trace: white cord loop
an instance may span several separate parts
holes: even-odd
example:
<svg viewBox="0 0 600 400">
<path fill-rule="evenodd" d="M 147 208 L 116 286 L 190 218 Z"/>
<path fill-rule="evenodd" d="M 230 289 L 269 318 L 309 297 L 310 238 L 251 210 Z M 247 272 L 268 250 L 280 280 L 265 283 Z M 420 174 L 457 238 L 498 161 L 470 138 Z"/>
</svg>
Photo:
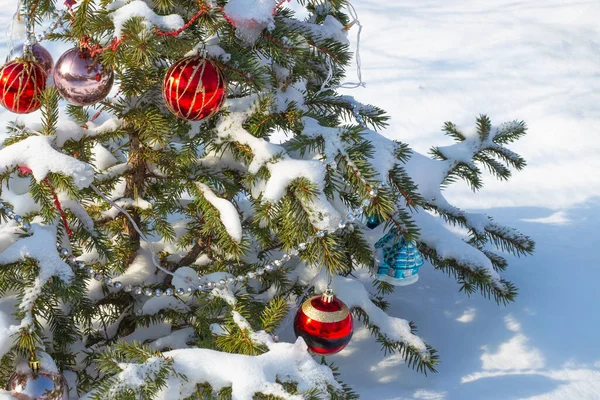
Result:
<svg viewBox="0 0 600 400">
<path fill-rule="evenodd" d="M 349 14 L 354 19 L 349 25 L 351 26 L 355 24 L 358 26 L 356 52 L 355 52 L 358 82 L 346 82 L 339 85 L 328 87 L 329 84 L 333 77 L 334 69 L 334 65 L 330 56 L 326 54 L 326 61 L 328 69 L 327 75 L 321 86 L 320 90 L 317 93 L 317 95 L 327 90 L 333 90 L 341 88 L 346 89 L 354 89 L 360 87 L 365 87 L 366 83 L 362 79 L 362 65 L 360 53 L 360 42 L 363 26 L 360 22 L 356 10 L 352 4 L 348 1 L 347 5 Z"/>
</svg>

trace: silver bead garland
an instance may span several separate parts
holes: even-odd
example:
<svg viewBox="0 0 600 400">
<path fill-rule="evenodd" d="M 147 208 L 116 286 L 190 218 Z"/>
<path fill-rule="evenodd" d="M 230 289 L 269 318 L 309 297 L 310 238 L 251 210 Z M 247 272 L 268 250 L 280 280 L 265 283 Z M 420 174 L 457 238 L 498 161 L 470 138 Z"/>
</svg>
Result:
<svg viewBox="0 0 600 400">
<path fill-rule="evenodd" d="M 377 197 L 377 189 L 372 189 L 369 193 L 369 199 L 365 199 L 361 205 L 351 210 L 336 230 L 331 232 L 324 230 L 317 231 L 314 236 L 308 237 L 306 242 L 299 243 L 295 248 L 290 250 L 277 259 L 237 277 L 230 277 L 216 281 L 208 281 L 194 287 L 190 286 L 184 288 L 172 286 L 162 289 L 148 286 L 138 285 L 134 286 L 129 284 L 125 285 L 116 277 L 112 277 L 104 272 L 95 270 L 84 262 L 76 259 L 67 248 L 57 243 L 58 253 L 65 258 L 67 263 L 74 269 L 82 270 L 92 278 L 117 291 L 122 291 L 136 295 L 144 295 L 148 297 L 155 297 L 191 294 L 198 292 L 209 291 L 215 288 L 221 288 L 238 283 L 243 283 L 250 279 L 255 279 L 267 273 L 273 272 L 307 249 L 309 243 L 313 243 L 315 238 L 322 238 L 329 234 L 340 232 L 353 223 L 362 215 L 364 208 L 370 204 L 372 198 Z M 9 207 L 0 202 L 0 211 L 4 211 L 6 217 L 16 222 L 25 232 L 30 233 L 31 229 L 30 223 L 24 220 L 22 216 L 18 215 Z"/>
<path fill-rule="evenodd" d="M 24 43 L 23 55 L 32 54 L 31 49 L 34 45 L 47 39 L 49 35 L 59 28 L 64 26 L 65 21 L 70 14 L 68 9 L 64 9 L 59 12 L 57 18 L 53 20 L 49 27 L 40 34 L 36 35 L 34 31 L 35 23 L 32 19 L 30 6 L 25 5 L 23 8 L 23 17 L 25 22 L 26 36 Z M 12 45 L 9 51 L 9 58 L 13 52 Z"/>
<path fill-rule="evenodd" d="M 42 41 L 46 40 L 50 34 L 52 34 L 55 30 L 64 25 L 65 20 L 69 15 L 69 11 L 65 9 L 59 13 L 57 18 L 51 23 L 49 27 L 40 34 L 36 35 L 32 40 L 33 41 L 32 45 Z"/>
</svg>

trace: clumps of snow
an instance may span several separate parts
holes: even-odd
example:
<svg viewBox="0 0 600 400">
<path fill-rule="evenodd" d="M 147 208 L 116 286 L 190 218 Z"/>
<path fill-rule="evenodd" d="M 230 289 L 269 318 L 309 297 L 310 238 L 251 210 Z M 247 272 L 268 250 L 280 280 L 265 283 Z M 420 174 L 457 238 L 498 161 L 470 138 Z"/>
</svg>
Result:
<svg viewBox="0 0 600 400">
<path fill-rule="evenodd" d="M 130 198 L 121 198 L 113 201 L 122 208 L 125 209 L 129 207 L 136 207 L 142 209 L 152 209 L 152 204 L 148 201 L 139 197 L 134 200 Z M 111 218 L 116 218 L 120 213 L 119 209 L 115 208 L 116 207 L 112 207 L 107 210 L 102 212 L 103 216 Z"/>
<path fill-rule="evenodd" d="M 0 150 L 0 174 L 19 166 L 26 166 L 30 168 L 35 179 L 39 182 L 43 180 L 50 172 L 60 173 L 72 177 L 76 186 L 80 188 L 84 188 L 88 186 L 93 182 L 94 174 L 92 167 L 88 164 L 66 155 L 54 149 L 52 145 L 52 137 L 48 136 L 32 136 L 13 144 Z"/>
<path fill-rule="evenodd" d="M 435 217 L 423 210 L 418 212 L 413 212 L 411 216 L 420 228 L 420 236 L 419 240 L 436 251 L 437 255 L 442 259 L 450 259 L 455 260 L 458 264 L 474 269 L 484 269 L 493 282 L 498 287 L 502 289 L 503 285 L 500 281 L 500 277 L 494 269 L 490 260 L 483 252 L 467 243 L 445 228 L 441 219 Z"/>
<path fill-rule="evenodd" d="M 234 322 L 238 325 L 238 327 L 242 330 L 252 331 L 252 329 L 249 323 L 239 312 L 235 311 L 232 312 Z"/>
<path fill-rule="evenodd" d="M 432 159 L 421 154 L 413 151 L 409 160 L 404 165 L 405 170 L 410 176 L 414 183 L 418 185 L 418 191 L 428 202 L 441 196 L 440 185 L 444 180 L 448 171 L 448 163 Z"/>
<path fill-rule="evenodd" d="M 377 173 L 376 178 L 383 182 L 387 182 L 389 172 L 395 165 L 401 163 L 396 156 L 397 143 L 374 131 L 365 128 L 366 138 L 373 144 L 373 152 L 372 156 L 369 160 L 372 166 Z"/>
<path fill-rule="evenodd" d="M 309 206 L 312 210 L 311 221 L 318 229 L 327 230 L 336 228 L 341 220 L 341 216 L 338 212 L 322 193 L 324 187 L 325 165 L 316 160 L 302 160 L 292 159 L 285 151 L 283 147 L 253 136 L 242 127 L 244 123 L 256 107 L 257 96 L 248 96 L 243 98 L 227 100 L 226 105 L 229 111 L 229 115 L 221 119 L 217 127 L 217 135 L 224 141 L 234 141 L 249 146 L 252 150 L 254 157 L 248 168 L 248 172 L 257 173 L 261 167 L 265 167 L 269 170 L 271 177 L 266 181 L 257 181 L 251 188 L 251 193 L 254 198 L 262 197 L 265 201 L 277 202 L 285 195 L 287 186 L 295 179 L 302 177 L 308 178 L 315 184 L 321 193 Z M 317 128 L 311 125 L 311 128 Z"/>
<path fill-rule="evenodd" d="M 276 380 L 283 382 L 298 382 L 298 391 L 304 391 L 314 387 L 326 394 L 328 384 L 340 390 L 340 385 L 335 380 L 332 372 L 327 366 L 321 365 L 311 357 L 303 340 L 299 338 L 295 343 L 273 343 L 266 353 L 256 356 L 224 353 L 207 349 L 188 349 L 165 352 L 164 356 L 173 359 L 174 369 L 187 377 L 187 381 L 172 377 L 167 388 L 162 390 L 157 398 L 163 400 L 188 397 L 195 393 L 196 384 L 207 382 L 216 392 L 227 387 L 232 387 L 232 400 L 252 400 L 256 393 L 276 396 L 288 400 L 303 400 L 303 395 L 290 395 Z"/>
<path fill-rule="evenodd" d="M 6 202 L 10 203 L 13 207 L 14 212 L 19 215 L 26 215 L 29 213 L 40 212 L 40 206 L 34 201 L 29 192 L 29 188 L 30 178 L 21 178 L 13 174 L 7 182 L 3 182 L 0 191 L 2 194 L 2 199 Z"/>
<path fill-rule="evenodd" d="M 62 148 L 66 142 L 71 140 L 78 141 L 84 138 L 96 137 L 101 134 L 118 129 L 122 124 L 122 120 L 115 117 L 111 118 L 108 118 L 102 121 L 93 122 L 89 121 L 83 126 L 67 118 L 59 118 L 56 128 L 56 133 L 52 136 L 46 136 L 52 138 L 53 138 L 55 146 Z M 38 121 L 27 121 L 27 128 L 25 130 L 32 132 L 38 132 L 42 130 L 42 124 Z"/>
<path fill-rule="evenodd" d="M 240 242 L 242 238 L 242 226 L 236 207 L 229 201 L 219 197 L 206 185 L 202 183 L 197 184 L 205 199 L 214 207 L 219 211 L 221 221 L 231 238 L 238 242 Z"/>
<path fill-rule="evenodd" d="M 186 266 L 182 266 L 176 270 L 172 280 L 172 285 L 177 288 L 187 288 L 194 284 L 198 280 L 198 276 L 196 271 L 192 268 Z"/>
<path fill-rule="evenodd" d="M 255 42 L 265 28 L 273 29 L 274 25 L 274 21 L 273 14 L 278 2 L 277 0 L 230 0 L 224 8 L 224 12 L 233 23 L 236 29 L 236 35 L 251 44 Z"/>
<path fill-rule="evenodd" d="M 506 327 L 509 331 L 515 332 L 519 332 L 521 330 L 521 326 L 519 322 L 511 315 L 507 315 L 504 319 Z"/>
<path fill-rule="evenodd" d="M 278 154 L 286 153 L 282 147 L 252 135 L 243 128 L 243 124 L 256 109 L 258 96 L 253 95 L 237 99 L 228 99 L 225 104 L 230 113 L 227 117 L 221 119 L 216 128 L 218 136 L 223 140 L 232 140 L 247 145 L 252 149 L 254 157 L 248 168 L 249 173 L 257 173 L 261 166 Z"/>
<path fill-rule="evenodd" d="M 273 202 L 277 202 L 286 194 L 286 190 L 289 184 L 299 178 L 305 177 L 319 186 L 323 186 L 322 183 L 325 177 L 325 169 L 323 164 L 316 160 L 300 160 L 288 158 L 267 165 L 271 175 L 262 190 L 263 198 L 268 201 Z"/>
<path fill-rule="evenodd" d="M 41 219 L 37 216 L 31 225 L 31 236 L 25 236 L 13 243 L 0 254 L 0 265 L 14 263 L 26 258 L 31 258 L 38 261 L 38 275 L 35 279 L 33 286 L 26 287 L 18 307 L 25 315 L 19 325 L 12 325 L 8 327 L 0 326 L 1 338 L 9 338 L 20 330 L 33 324 L 32 308 L 34 303 L 40 295 L 43 287 L 51 277 L 56 277 L 69 284 L 74 274 L 70 266 L 61 259 L 56 248 L 57 235 L 56 227 L 41 224 Z M 4 350 L 4 345 L 0 340 L 0 350 Z"/>
<path fill-rule="evenodd" d="M 296 179 L 304 177 L 308 179 L 316 185 L 319 193 L 307 207 L 309 211 L 311 223 L 320 230 L 335 230 L 343 218 L 323 193 L 324 188 L 325 170 L 324 164 L 316 160 L 301 160 L 286 158 L 274 163 L 266 164 L 271 176 L 262 188 L 263 199 L 272 202 L 277 202 L 285 195 L 287 186 Z"/>
<path fill-rule="evenodd" d="M 341 22 L 331 15 L 327 15 L 322 25 L 309 22 L 300 21 L 295 19 L 284 19 L 285 23 L 290 27 L 296 30 L 308 31 L 311 37 L 315 38 L 315 40 L 321 41 L 327 39 L 332 39 L 343 44 L 349 44 L 348 31 Z"/>
<path fill-rule="evenodd" d="M 275 97 L 275 108 L 278 112 L 282 112 L 286 111 L 289 105 L 293 103 L 296 108 L 301 110 L 308 111 L 308 108 L 305 104 L 304 98 L 306 89 L 306 81 L 302 80 L 294 83 L 293 85 L 288 86 L 284 89 L 278 88 Z M 280 82 L 285 83 L 289 75 L 290 71 L 286 68 L 273 64 L 276 77 Z"/>
<path fill-rule="evenodd" d="M 163 296 L 159 297 L 153 297 L 147 300 L 144 304 L 142 308 L 142 313 L 148 315 L 153 315 L 159 312 L 164 309 L 169 309 L 178 310 L 184 312 L 189 310 L 188 306 L 182 300 L 177 297 L 173 296 Z"/>
<path fill-rule="evenodd" d="M 113 166 L 107 169 L 103 172 L 97 175 L 96 177 L 99 182 L 106 181 L 122 175 L 131 168 L 130 163 L 122 163 Z"/>
<path fill-rule="evenodd" d="M 98 125 L 93 122 L 88 122 L 86 131 L 93 133 L 94 136 L 113 131 L 119 129 L 122 125 L 123 121 L 120 119 L 115 117 L 107 119 Z M 86 136 L 90 136 L 89 134 Z"/>
<path fill-rule="evenodd" d="M 0 264 L 5 264 L 14 263 L 25 258 L 32 258 L 38 261 L 39 271 L 38 280 L 42 282 L 39 288 L 41 292 L 41 285 L 45 284 L 50 278 L 54 276 L 59 278 L 68 284 L 73 276 L 73 272 L 70 266 L 63 261 L 56 248 L 56 227 L 39 223 L 39 218 L 36 218 L 34 223 L 31 224 L 31 235 L 22 238 L 10 246 L 0 254 Z M 29 301 L 24 298 L 24 302 Z"/>
<path fill-rule="evenodd" d="M 94 158 L 94 165 L 97 169 L 101 170 L 105 170 L 117 164 L 117 160 L 112 153 L 99 143 L 95 143 L 92 149 L 92 154 Z"/>
<path fill-rule="evenodd" d="M 159 351 L 167 348 L 178 349 L 182 349 L 189 348 L 188 342 L 191 341 L 195 337 L 194 328 L 190 327 L 187 327 L 174 332 L 166 336 L 160 338 L 150 343 L 151 347 Z"/>
<path fill-rule="evenodd" d="M 161 323 L 152 323 L 147 326 L 138 326 L 133 333 L 119 340 L 129 343 L 137 342 L 144 343 L 150 341 L 154 341 L 167 336 L 171 334 L 172 326 L 170 323 L 163 322 Z"/>
<path fill-rule="evenodd" d="M 424 359 L 427 359 L 429 355 L 425 344 L 422 339 L 412 333 L 410 326 L 408 321 L 402 319 L 389 316 L 371 301 L 369 294 L 363 284 L 356 279 L 337 276 L 331 281 L 331 286 L 336 296 L 340 299 L 350 308 L 357 307 L 365 311 L 368 315 L 371 323 L 380 328 L 380 332 L 390 339 L 402 342 L 419 351 Z M 315 288 L 324 291 L 327 286 L 327 280 L 323 274 L 315 283 Z"/>
<path fill-rule="evenodd" d="M 139 0 L 134 0 L 123 6 L 121 2 L 114 2 L 108 9 L 116 10 L 110 15 L 114 25 L 114 33 L 115 37 L 119 38 L 122 36 L 123 26 L 127 21 L 133 17 L 142 17 L 145 21 L 147 28 L 149 28 L 153 25 L 159 26 L 161 28 L 170 31 L 179 29 L 185 24 L 181 16 L 176 14 L 161 16 L 157 14 L 150 8 L 146 2 Z"/>
<path fill-rule="evenodd" d="M 123 122 L 117 118 L 109 118 L 98 124 L 94 122 L 87 122 L 86 125 L 82 126 L 67 118 L 61 118 L 58 123 L 54 137 L 55 142 L 58 147 L 62 147 L 68 140 L 78 141 L 84 138 L 96 137 L 101 134 L 118 129 Z M 28 125 L 35 130 L 41 130 L 41 124 L 32 123 Z"/>
<path fill-rule="evenodd" d="M 338 154 L 344 149 L 344 146 L 341 139 L 341 135 L 343 134 L 343 130 L 339 128 L 332 128 L 323 126 L 318 123 L 318 121 L 313 118 L 307 117 L 302 117 L 302 123 L 304 127 L 303 134 L 312 138 L 316 138 L 320 137 L 323 138 L 324 146 L 324 155 L 327 161 L 333 161 Z"/>
<path fill-rule="evenodd" d="M 216 35 L 215 35 L 208 38 L 204 41 L 198 43 L 192 50 L 185 54 L 185 56 L 196 56 L 202 52 L 206 52 L 206 55 L 210 58 L 219 59 L 225 63 L 229 62 L 231 58 L 231 54 L 226 52 L 219 44 L 221 39 Z"/>
<path fill-rule="evenodd" d="M 119 281 L 124 285 L 139 285 L 141 281 L 149 285 L 160 283 L 164 280 L 164 274 L 161 272 L 156 272 L 156 268 L 153 263 L 151 250 L 148 243 L 142 241 L 141 247 L 138 251 L 136 256 L 127 269 L 123 274 L 119 276 Z M 101 299 L 105 296 L 102 290 L 102 283 L 95 280 L 90 280 L 88 284 L 88 296 L 91 300 L 96 301 Z M 78 257 L 78 260 L 89 261 L 97 259 L 96 255 L 92 254 Z"/>
<path fill-rule="evenodd" d="M 517 334 L 499 346 L 496 352 L 492 352 L 486 347 L 484 347 L 484 354 L 481 355 L 482 367 L 483 371 L 496 371 L 537 369 L 545 367 L 545 360 L 542 352 L 538 349 L 529 345 L 529 338 L 521 333 Z"/>
<path fill-rule="evenodd" d="M 18 300 L 17 300 L 16 296 L 4 296 L 0 301 L 0 357 L 3 357 L 12 348 L 14 341 L 13 335 L 18 332 L 19 324 L 12 315 L 14 312 L 14 308 Z"/>
<path fill-rule="evenodd" d="M 57 195 L 63 209 L 68 209 L 76 216 L 78 220 L 87 231 L 93 235 L 96 235 L 94 228 L 94 222 L 87 212 L 83 207 L 79 201 L 72 200 L 68 195 L 60 191 Z"/>
<path fill-rule="evenodd" d="M 142 368 L 139 364 L 127 363 L 120 363 L 118 364 L 122 371 L 115 378 L 122 382 L 122 386 L 113 387 L 111 391 L 108 392 L 109 398 L 114 398 L 118 392 L 125 386 L 137 393 L 138 389 L 144 385 L 146 379 L 154 380 L 162 365 L 163 359 L 157 357 L 153 357 L 146 361 Z"/>
</svg>

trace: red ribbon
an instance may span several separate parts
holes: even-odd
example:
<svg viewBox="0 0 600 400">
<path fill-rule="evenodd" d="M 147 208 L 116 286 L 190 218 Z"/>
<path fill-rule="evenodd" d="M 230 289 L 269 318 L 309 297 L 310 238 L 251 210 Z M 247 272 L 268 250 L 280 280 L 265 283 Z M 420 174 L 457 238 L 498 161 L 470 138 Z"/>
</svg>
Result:
<svg viewBox="0 0 600 400">
<path fill-rule="evenodd" d="M 69 237 L 72 237 L 72 232 L 70 228 L 67 220 L 66 215 L 62 208 L 61 204 L 57 195 L 55 191 L 49 182 L 48 178 L 44 178 L 44 182 L 50 190 L 54 200 L 54 205 L 58 212 L 60 213 L 63 224 L 65 228 L 66 232 Z M 21 174 L 26 175 L 32 174 L 32 170 L 26 166 L 19 166 L 18 169 Z"/>
</svg>

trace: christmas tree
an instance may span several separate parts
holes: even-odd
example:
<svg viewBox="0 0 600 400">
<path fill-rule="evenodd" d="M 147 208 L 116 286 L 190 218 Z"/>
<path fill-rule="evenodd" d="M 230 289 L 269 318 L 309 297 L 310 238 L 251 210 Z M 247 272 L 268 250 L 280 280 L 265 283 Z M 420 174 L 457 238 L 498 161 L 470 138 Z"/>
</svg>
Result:
<svg viewBox="0 0 600 400">
<path fill-rule="evenodd" d="M 499 225 L 486 215 L 461 210 L 446 200 L 441 189 L 461 179 L 475 191 L 482 187 L 484 170 L 505 181 L 526 162 L 506 146 L 526 134 L 526 124 L 516 121 L 495 125 L 484 115 L 475 118 L 472 129 L 445 122 L 442 130 L 457 142 L 451 146 L 432 148 L 428 156 L 412 151 L 407 144 L 383 136 L 388 118 L 383 110 L 340 93 L 354 58 L 348 33 L 361 28 L 350 2 L 343 0 L 298 0 L 302 18 L 283 0 L 230 0 L 80 1 L 22 0 L 13 24 L 24 29 L 25 39 L 0 71 L 0 103 L 20 115 L 36 112 L 9 124 L 0 152 L 0 291 L 2 302 L 0 350 L 3 398 L 162 399 L 350 399 L 358 397 L 326 356 L 342 350 L 351 339 L 353 326 L 366 325 L 385 353 L 399 353 L 410 368 L 433 373 L 439 358 L 434 348 L 417 335 L 414 323 L 387 315 L 385 296 L 399 286 L 416 282 L 422 261 L 459 282 L 466 295 L 477 292 L 501 304 L 514 301 L 518 289 L 499 275 L 508 265 L 502 253 L 523 255 L 533 252 L 533 240 L 511 228 Z M 68 42 L 73 46 L 54 63 L 42 46 L 48 40 Z M 298 338 L 294 341 L 279 340 L 292 326 Z"/>
</svg>

